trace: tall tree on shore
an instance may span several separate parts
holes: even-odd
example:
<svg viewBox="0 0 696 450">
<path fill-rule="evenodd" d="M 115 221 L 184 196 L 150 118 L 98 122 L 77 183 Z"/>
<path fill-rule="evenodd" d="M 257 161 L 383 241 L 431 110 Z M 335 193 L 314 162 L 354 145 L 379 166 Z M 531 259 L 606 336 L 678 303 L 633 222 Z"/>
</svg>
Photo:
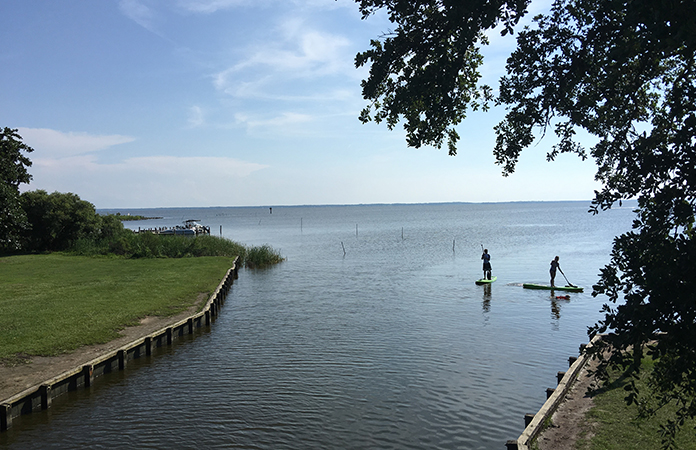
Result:
<svg viewBox="0 0 696 450">
<path fill-rule="evenodd" d="M 517 47 L 507 61 L 507 75 L 501 79 L 497 102 L 508 110 L 504 120 L 495 127 L 496 143 L 493 153 L 505 176 L 513 173 L 521 151 L 552 129 L 558 141 L 546 158 L 551 161 L 560 153 L 574 153 L 583 159 L 590 155 L 598 165 L 596 179 L 602 182 L 602 189 L 596 193 L 591 209 L 594 214 L 624 199 L 638 198 L 638 210 L 632 231 L 616 238 L 610 263 L 602 270 L 593 295 L 606 294 L 611 302 L 604 307 L 605 318 L 588 330 L 590 335 L 609 332 L 603 345 L 613 350 L 610 358 L 601 361 L 599 374 L 611 365 L 637 375 L 644 352 L 656 359 L 650 375 L 650 392 L 638 392 L 633 384 L 626 401 L 636 402 L 646 415 L 671 402 L 677 411 L 663 427 L 666 448 L 686 417 L 696 417 L 696 250 L 693 227 L 696 216 L 696 2 L 683 0 L 555 0 L 549 12 L 538 16 L 517 35 Z M 483 33 L 502 23 L 506 35 L 525 12 L 528 2 L 495 0 L 356 0 L 364 18 L 384 7 L 397 28 L 379 40 L 372 41 L 371 49 L 356 56 L 356 66 L 370 65 L 369 78 L 363 82 L 363 97 L 370 102 L 360 120 L 385 120 L 391 129 L 403 119 L 409 145 L 417 147 L 428 143 L 439 147 L 446 137 L 452 154 L 456 153 L 456 127 L 469 107 L 484 106 L 491 90 L 478 84 L 481 46 L 486 43 Z M 575 137 L 579 129 L 596 136 L 596 143 L 587 149 Z M 599 356 L 603 348 L 594 348 Z"/>
<path fill-rule="evenodd" d="M 5 127 L 0 130 L 0 252 L 17 250 L 20 246 L 20 237 L 27 224 L 26 215 L 21 207 L 19 199 L 19 186 L 23 183 L 29 183 L 32 178 L 27 169 L 32 163 L 24 153 L 29 153 L 34 150 L 22 142 L 22 137 L 18 134 L 18 130 Z"/>
<path fill-rule="evenodd" d="M 97 214 L 93 204 L 80 198 L 77 194 L 54 192 L 50 194 L 43 190 L 23 192 L 20 196 L 20 201 L 28 219 L 29 225 L 23 236 L 23 250 L 36 252 L 69 250 L 79 239 L 95 240 L 101 237 L 102 225 L 113 225 L 104 221 L 101 216 Z"/>
</svg>

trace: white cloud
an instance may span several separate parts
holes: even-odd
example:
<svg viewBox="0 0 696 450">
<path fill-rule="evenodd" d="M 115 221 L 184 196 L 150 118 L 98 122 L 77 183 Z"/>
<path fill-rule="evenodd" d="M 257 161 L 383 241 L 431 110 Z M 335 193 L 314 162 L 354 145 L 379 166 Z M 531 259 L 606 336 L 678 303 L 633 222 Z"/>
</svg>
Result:
<svg viewBox="0 0 696 450">
<path fill-rule="evenodd" d="M 189 114 L 188 123 L 190 127 L 197 127 L 202 126 L 205 122 L 204 114 L 202 108 L 198 106 L 193 106 L 189 108 Z"/>
<path fill-rule="evenodd" d="M 260 0 L 178 0 L 177 5 L 181 9 L 192 12 L 208 14 L 213 13 L 219 10 L 224 10 L 245 5 L 256 5 L 263 2 Z"/>
<path fill-rule="evenodd" d="M 273 129 L 282 128 L 291 129 L 287 131 L 297 131 L 293 128 L 300 124 L 312 122 L 313 121 L 313 117 L 309 115 L 289 112 L 285 112 L 278 116 L 268 119 L 253 119 L 243 114 L 236 114 L 235 117 L 236 121 L 245 125 L 250 129 L 255 128 Z"/>
<path fill-rule="evenodd" d="M 238 197 L 238 187 L 247 184 L 245 180 L 253 174 L 269 166 L 225 157 L 195 157 L 149 156 L 129 158 L 117 164 L 99 164 L 95 155 L 78 155 L 61 159 L 44 158 L 35 160 L 31 171 L 34 178 L 31 184 L 22 190 L 44 189 L 48 191 L 73 192 L 99 208 L 117 206 L 125 207 L 160 206 L 179 206 L 231 204 L 231 196 Z M 237 202 L 245 201 L 241 198 Z"/>
<path fill-rule="evenodd" d="M 120 0 L 118 5 L 121 12 L 127 17 L 134 21 L 141 26 L 150 31 L 155 32 L 155 22 L 156 16 L 152 8 L 143 3 L 141 0 Z"/>
<path fill-rule="evenodd" d="M 213 84 L 218 90 L 234 96 L 252 97 L 272 95 L 274 99 L 279 97 L 274 91 L 283 90 L 285 98 L 294 98 L 299 95 L 306 99 L 307 95 L 297 94 L 303 90 L 302 84 L 294 83 L 291 93 L 278 87 L 287 85 L 288 80 L 305 80 L 309 82 L 325 77 L 337 75 L 353 79 L 358 77 L 352 63 L 351 42 L 345 37 L 308 28 L 301 20 L 288 20 L 280 26 L 276 33 L 279 37 L 261 45 L 257 45 L 249 49 L 247 57 L 228 68 L 213 75 Z M 312 92 L 312 96 L 326 98 L 326 95 L 316 95 L 318 86 L 315 84 L 311 86 L 304 86 L 304 90 Z"/>
<path fill-rule="evenodd" d="M 349 1 L 305 0 L 178 0 L 176 4 L 178 8 L 189 12 L 208 14 L 239 7 L 263 7 L 276 4 L 290 4 L 295 5 L 295 8 L 309 8 L 323 10 L 330 10 L 342 7 L 353 8 L 358 9 Z"/>
<path fill-rule="evenodd" d="M 72 132 L 66 133 L 50 129 L 28 128 L 19 128 L 19 131 L 25 143 L 34 149 L 36 153 L 39 157 L 62 158 L 90 153 L 105 149 L 115 145 L 131 142 L 136 139 L 132 137 L 120 135 L 92 135 L 85 133 L 78 133 Z"/>
<path fill-rule="evenodd" d="M 164 156 L 147 156 L 127 159 L 120 165 L 120 169 L 125 169 L 129 172 L 141 173 L 145 176 L 174 176 L 182 179 L 191 178 L 199 178 L 202 182 L 211 177 L 221 177 L 226 178 L 245 177 L 254 172 L 269 167 L 265 165 L 247 162 L 225 157 L 186 157 Z M 177 178 L 172 178 L 168 183 L 175 183 Z"/>
</svg>

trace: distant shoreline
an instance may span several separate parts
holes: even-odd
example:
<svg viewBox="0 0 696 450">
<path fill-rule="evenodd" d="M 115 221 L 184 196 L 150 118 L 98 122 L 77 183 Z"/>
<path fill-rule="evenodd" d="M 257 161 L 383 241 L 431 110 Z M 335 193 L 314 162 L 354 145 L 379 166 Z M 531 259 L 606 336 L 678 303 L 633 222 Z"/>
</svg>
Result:
<svg viewBox="0 0 696 450">
<path fill-rule="evenodd" d="M 121 215 L 123 214 L 117 212 L 115 215 L 116 216 L 122 221 L 148 220 L 157 219 L 163 219 L 163 217 L 150 217 L 139 215 L 131 215 L 129 214 L 125 215 Z"/>
</svg>

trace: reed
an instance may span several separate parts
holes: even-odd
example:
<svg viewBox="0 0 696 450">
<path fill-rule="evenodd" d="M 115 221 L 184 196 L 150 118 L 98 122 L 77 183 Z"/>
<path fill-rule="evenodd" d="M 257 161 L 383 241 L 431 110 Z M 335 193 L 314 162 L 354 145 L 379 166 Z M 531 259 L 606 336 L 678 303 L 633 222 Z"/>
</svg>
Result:
<svg viewBox="0 0 696 450">
<path fill-rule="evenodd" d="M 244 259 L 244 265 L 249 268 L 260 268 L 279 263 L 285 259 L 278 252 L 268 245 L 261 246 L 253 247 L 247 249 L 246 257 Z"/>
<path fill-rule="evenodd" d="M 284 260 L 281 254 L 268 245 L 257 247 L 248 247 L 226 238 L 208 235 L 200 235 L 195 237 L 162 235 L 147 233 L 133 233 L 128 231 L 110 239 L 98 240 L 81 239 L 66 253 L 77 256 L 111 256 L 129 258 L 177 258 L 219 256 L 226 257 L 234 257 L 239 256 L 243 266 L 257 268 L 278 263 Z"/>
</svg>

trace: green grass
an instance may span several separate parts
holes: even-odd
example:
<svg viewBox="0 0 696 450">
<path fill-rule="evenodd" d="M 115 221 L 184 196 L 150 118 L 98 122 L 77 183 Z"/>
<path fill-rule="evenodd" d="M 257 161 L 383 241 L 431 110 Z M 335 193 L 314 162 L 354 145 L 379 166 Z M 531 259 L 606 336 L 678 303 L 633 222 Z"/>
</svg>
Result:
<svg viewBox="0 0 696 450">
<path fill-rule="evenodd" d="M 234 261 L 229 257 L 172 258 L 146 258 L 136 259 L 71 256 L 55 254 L 23 255 L 0 258 L 0 361 L 15 359 L 20 355 L 53 355 L 72 351 L 81 346 L 107 342 L 118 337 L 118 331 L 127 326 L 137 324 L 140 318 L 149 315 L 169 316 L 181 312 L 193 304 L 199 293 L 210 294 L 217 286 Z"/>
<path fill-rule="evenodd" d="M 669 412 L 675 410 L 667 408 L 661 411 L 655 416 L 648 419 L 638 419 L 638 409 L 635 404 L 627 406 L 624 399 L 627 393 L 623 388 L 629 382 L 617 373 L 613 373 L 611 384 L 601 390 L 594 400 L 594 408 L 587 413 L 586 420 L 590 423 L 597 423 L 592 439 L 579 440 L 575 447 L 582 450 L 621 450 L 630 448 L 650 450 L 655 449 L 662 449 L 662 441 L 659 426 L 665 422 Z M 684 450 L 696 450 L 696 420 L 691 420 L 686 422 L 677 437 L 676 442 L 679 449 Z M 646 385 L 646 373 L 644 369 L 641 373 L 642 378 L 636 383 L 643 393 Z M 649 368 L 653 362 L 647 360 L 643 362 L 644 368 Z"/>
</svg>

